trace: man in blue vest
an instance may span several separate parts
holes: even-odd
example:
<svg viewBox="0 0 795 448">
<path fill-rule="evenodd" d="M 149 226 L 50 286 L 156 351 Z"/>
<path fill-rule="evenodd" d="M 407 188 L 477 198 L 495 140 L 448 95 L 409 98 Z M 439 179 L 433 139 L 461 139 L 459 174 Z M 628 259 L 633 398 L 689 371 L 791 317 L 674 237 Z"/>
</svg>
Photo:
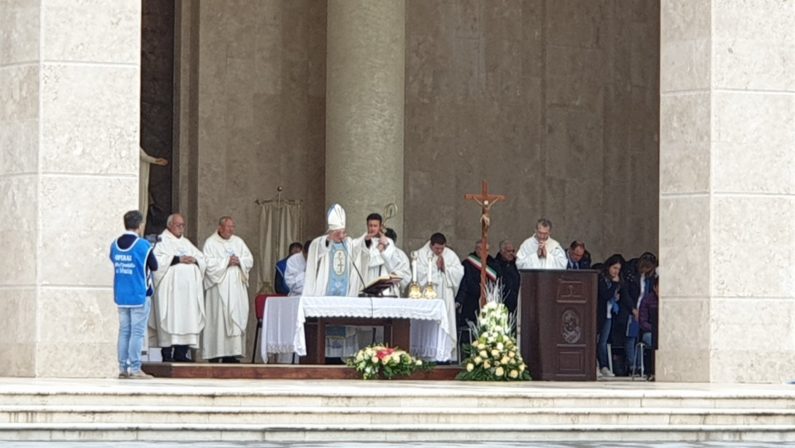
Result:
<svg viewBox="0 0 795 448">
<path fill-rule="evenodd" d="M 144 229 L 143 214 L 138 210 L 126 212 L 123 219 L 126 231 L 112 243 L 110 250 L 110 259 L 114 266 L 114 299 L 119 311 L 118 359 L 119 365 L 119 378 L 148 379 L 153 377 L 141 371 L 141 355 L 151 304 L 152 287 L 151 272 L 157 270 L 158 266 L 150 243 L 141 237 Z"/>
</svg>

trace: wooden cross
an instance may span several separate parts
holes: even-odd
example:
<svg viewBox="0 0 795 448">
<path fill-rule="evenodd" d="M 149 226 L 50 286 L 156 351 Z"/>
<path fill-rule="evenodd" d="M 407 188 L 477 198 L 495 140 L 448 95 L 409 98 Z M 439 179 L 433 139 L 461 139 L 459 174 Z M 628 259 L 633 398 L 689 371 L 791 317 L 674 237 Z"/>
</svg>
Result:
<svg viewBox="0 0 795 448">
<path fill-rule="evenodd" d="M 482 242 L 479 256 L 481 261 L 481 284 L 480 306 L 483 307 L 486 302 L 486 294 L 487 288 L 486 277 L 487 279 L 486 271 L 488 267 L 487 261 L 488 259 L 488 231 L 490 224 L 490 209 L 496 203 L 505 200 L 505 196 L 501 195 L 495 195 L 489 194 L 487 181 L 482 180 L 482 190 L 479 195 L 471 194 L 466 194 L 464 199 L 475 201 L 481 206 L 482 212 L 481 218 L 482 230 L 481 238 Z"/>
</svg>

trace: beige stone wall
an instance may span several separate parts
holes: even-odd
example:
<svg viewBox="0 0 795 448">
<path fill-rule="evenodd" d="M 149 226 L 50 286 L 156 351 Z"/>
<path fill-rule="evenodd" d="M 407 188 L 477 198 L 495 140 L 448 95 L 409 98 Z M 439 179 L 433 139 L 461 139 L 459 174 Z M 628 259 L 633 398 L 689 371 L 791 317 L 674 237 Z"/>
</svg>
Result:
<svg viewBox="0 0 795 448">
<path fill-rule="evenodd" d="M 192 236 L 200 243 L 216 229 L 218 217 L 228 214 L 236 218 L 237 232 L 254 249 L 258 242 L 259 209 L 254 200 L 274 197 L 278 185 L 284 186 L 283 198 L 304 200 L 306 212 L 304 219 L 305 227 L 316 232 L 323 228 L 324 201 L 325 5 L 322 1 L 261 1 L 199 2 L 198 9 L 198 83 L 196 97 L 197 107 L 195 144 L 192 148 L 199 182 L 192 194 L 196 195 L 197 215 L 191 217 Z"/>
<path fill-rule="evenodd" d="M 107 257 L 110 241 L 123 230 L 121 215 L 137 205 L 140 38 L 140 2 L 108 0 L 89 4 L 67 1 L 33 2 L 21 0 L 0 3 L 0 42 L 0 207 L 5 213 L 0 234 L 4 255 L 0 264 L 0 325 L 5 335 L 0 342 L 0 376 L 38 376 L 91 377 L 116 375 L 117 316 L 112 296 L 112 269 Z"/>
<path fill-rule="evenodd" d="M 595 260 L 619 251 L 630 257 L 657 248 L 659 7 L 658 1 L 466 1 L 408 0 L 406 11 L 406 115 L 405 136 L 406 234 L 403 242 L 416 249 L 433 231 L 443 231 L 461 255 L 472 250 L 473 241 L 479 237 L 479 208 L 462 200 L 465 193 L 479 192 L 481 178 L 488 179 L 493 192 L 508 195 L 508 201 L 493 208 L 492 243 L 507 237 L 518 243 L 531 235 L 536 220 L 543 215 L 554 221 L 553 235 L 564 245 L 576 238 L 585 240 Z"/>
<path fill-rule="evenodd" d="M 665 277 L 661 298 L 660 378 L 670 381 L 755 382 L 779 382 L 790 380 L 795 366 L 795 339 L 792 326 L 795 308 L 795 118 L 795 5 L 785 1 L 662 1 L 661 40 L 661 182 L 660 193 L 661 263 Z"/>
</svg>

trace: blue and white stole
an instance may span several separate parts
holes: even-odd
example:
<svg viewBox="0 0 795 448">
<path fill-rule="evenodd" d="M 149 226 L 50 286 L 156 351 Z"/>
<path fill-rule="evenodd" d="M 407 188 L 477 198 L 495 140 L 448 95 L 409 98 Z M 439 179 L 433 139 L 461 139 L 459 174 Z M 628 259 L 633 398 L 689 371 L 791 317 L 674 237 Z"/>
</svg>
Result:
<svg viewBox="0 0 795 448">
<path fill-rule="evenodd" d="M 329 275 L 326 293 L 327 296 L 347 296 L 349 285 L 349 273 L 350 269 L 349 254 L 344 242 L 332 242 L 329 251 Z"/>
</svg>

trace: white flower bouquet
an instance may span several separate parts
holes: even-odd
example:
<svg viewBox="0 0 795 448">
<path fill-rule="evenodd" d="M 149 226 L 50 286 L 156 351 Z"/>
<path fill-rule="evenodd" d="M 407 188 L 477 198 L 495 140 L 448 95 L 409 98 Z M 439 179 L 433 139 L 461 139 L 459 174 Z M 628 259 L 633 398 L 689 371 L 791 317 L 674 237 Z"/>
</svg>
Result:
<svg viewBox="0 0 795 448">
<path fill-rule="evenodd" d="M 419 359 L 413 357 L 405 351 L 398 348 L 392 348 L 382 344 L 376 344 L 364 348 L 360 350 L 352 357 L 347 360 L 347 365 L 354 368 L 362 375 L 362 379 L 376 379 L 381 378 L 390 379 L 394 377 L 405 376 L 409 376 L 415 372 L 431 370 L 434 366 L 433 363 L 425 362 Z"/>
<path fill-rule="evenodd" d="M 487 302 L 480 311 L 476 324 L 470 323 L 470 327 L 473 337 L 473 342 L 463 349 L 467 357 L 464 364 L 466 369 L 457 375 L 457 379 L 471 381 L 502 381 L 531 380 L 530 375 L 518 349 L 514 333 L 515 323 L 507 308 L 502 302 L 501 287 L 499 283 L 488 289 Z"/>
</svg>

